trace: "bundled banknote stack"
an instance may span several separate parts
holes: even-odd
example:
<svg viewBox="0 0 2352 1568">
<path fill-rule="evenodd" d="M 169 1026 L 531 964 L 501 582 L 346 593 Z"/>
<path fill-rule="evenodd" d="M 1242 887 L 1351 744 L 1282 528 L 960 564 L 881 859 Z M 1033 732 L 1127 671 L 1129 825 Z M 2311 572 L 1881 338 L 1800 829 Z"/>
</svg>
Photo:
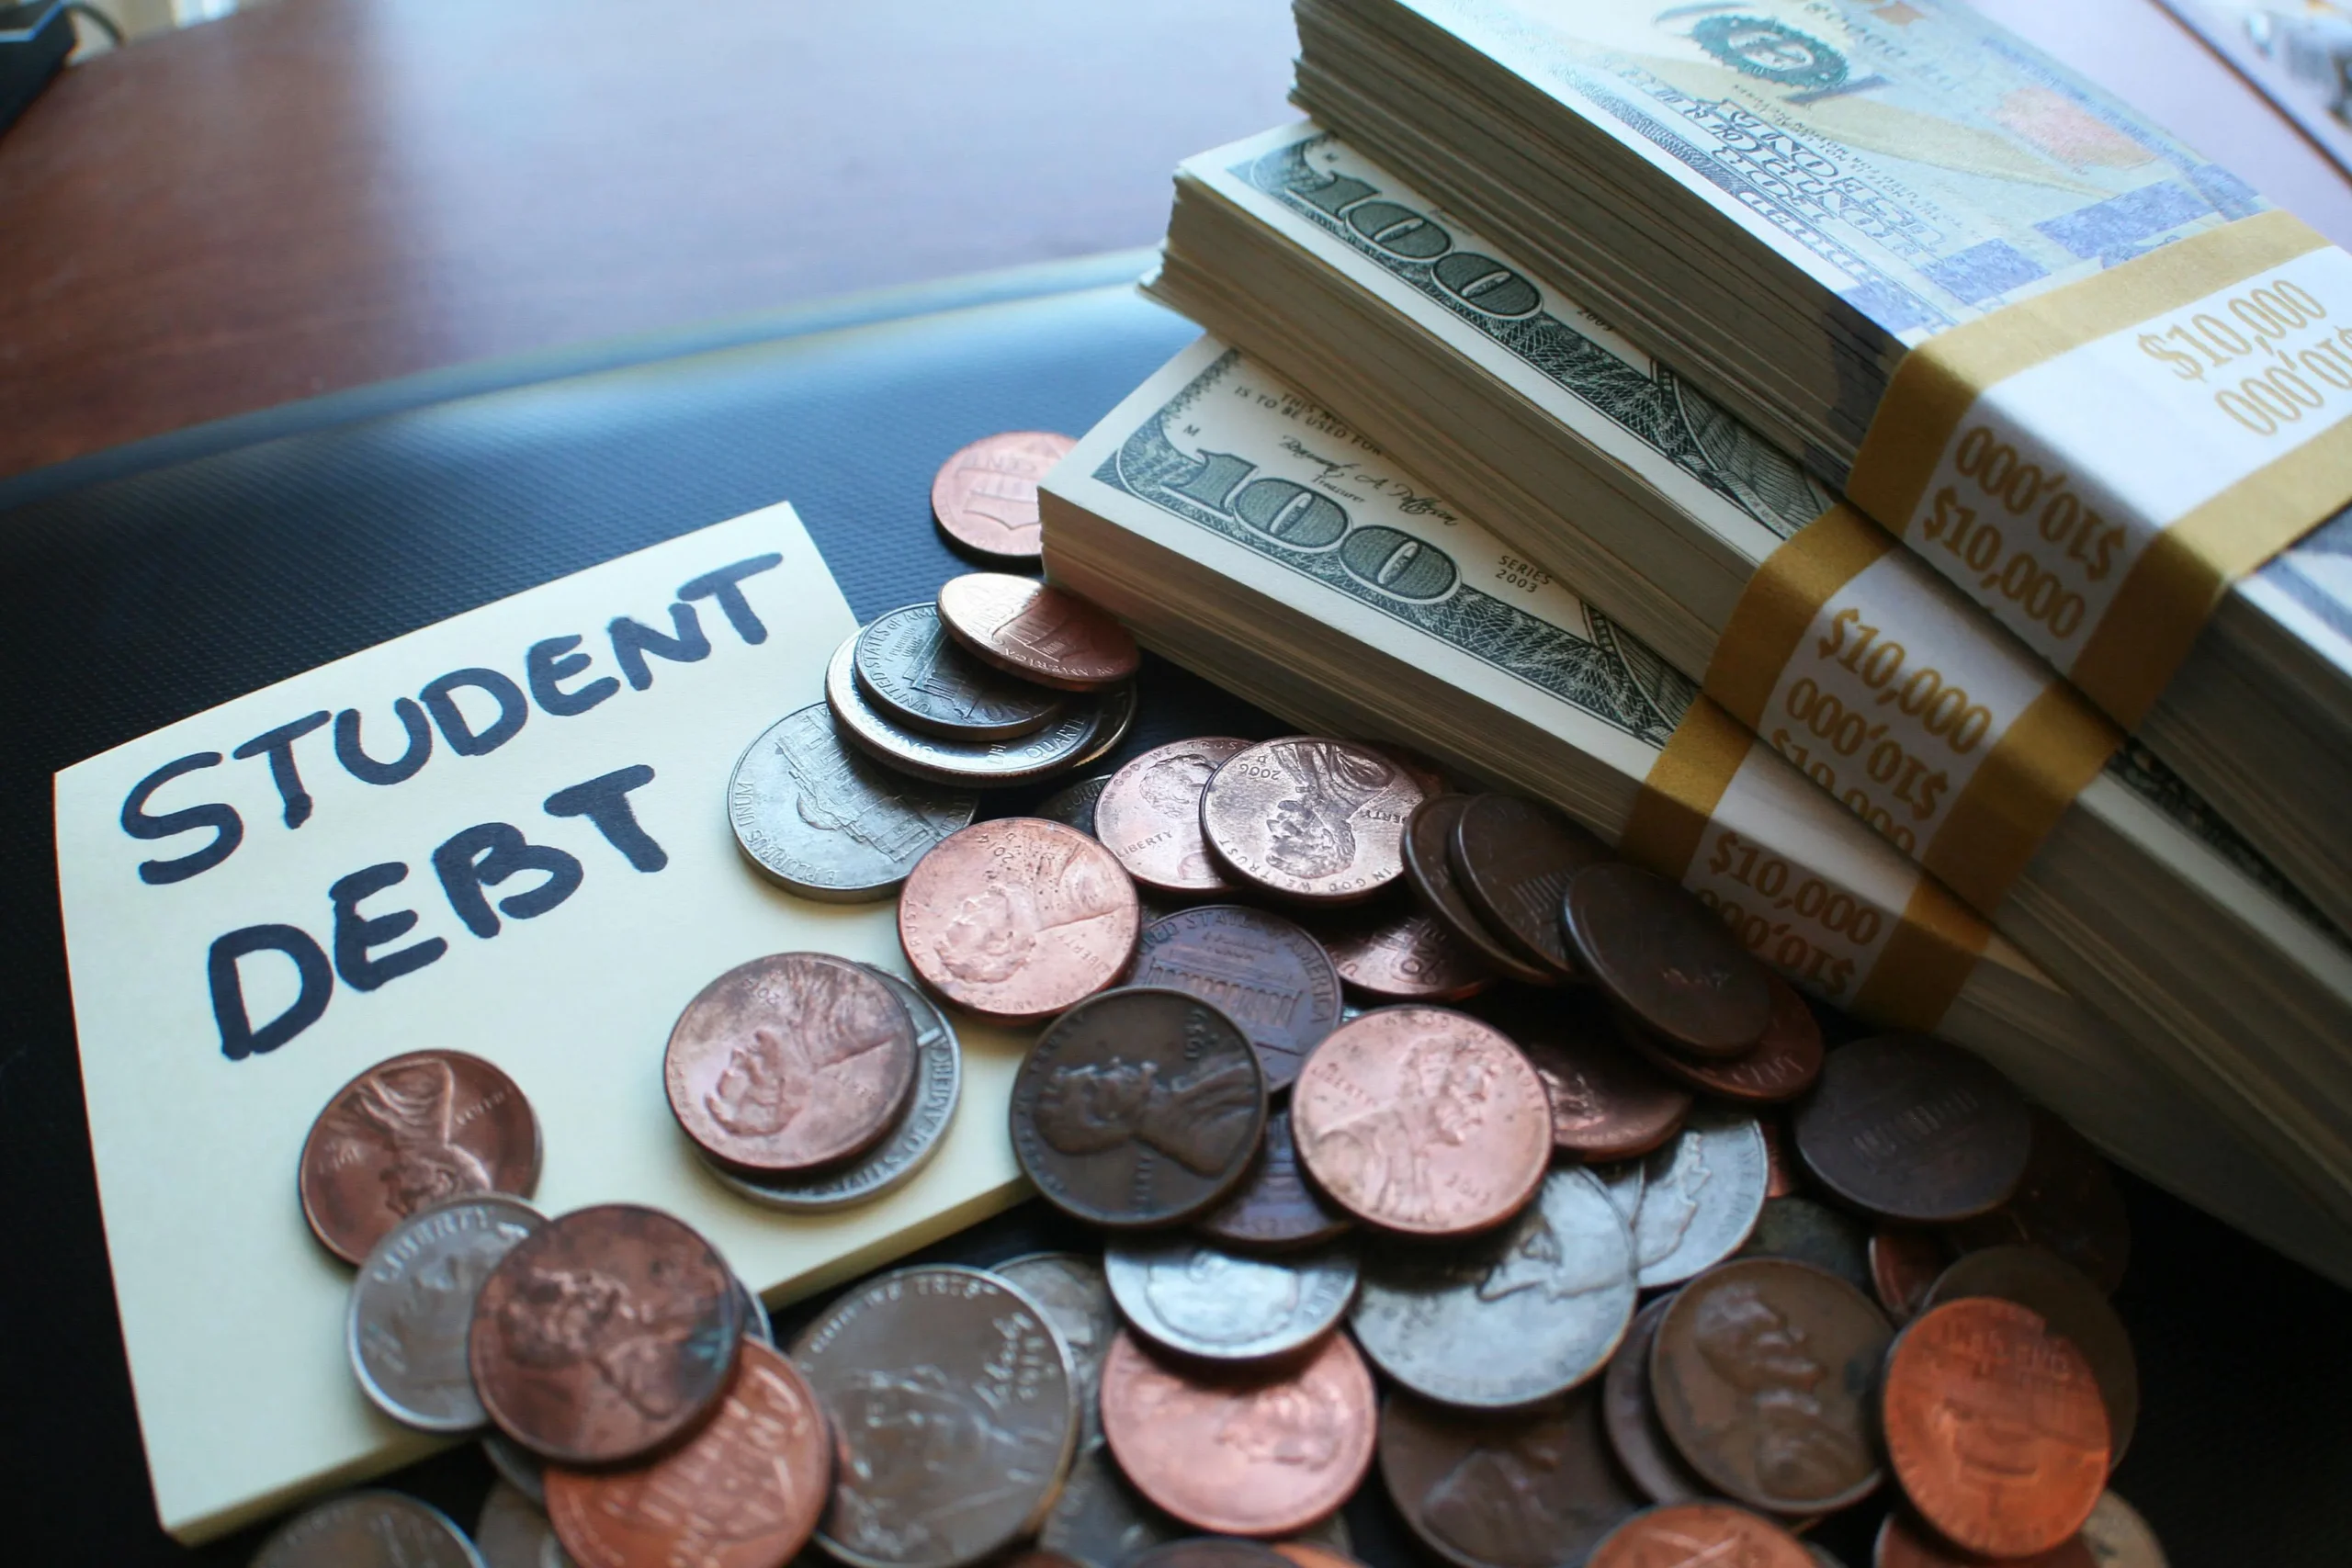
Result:
<svg viewBox="0 0 2352 1568">
<path fill-rule="evenodd" d="M 2340 1280 L 2352 1270 L 2352 816 L 2333 807 L 2352 741 L 2352 259 L 2123 105 L 1957 4 L 1670 6 L 1614 0 L 1297 0 L 1299 121 L 1184 163 L 1154 294 L 1209 330 L 1085 438 L 1045 485 L 1047 572 L 1118 613 L 1149 646 L 1306 726 L 1413 744 L 1455 770 L 1539 796 L 1712 904 L 1761 958 L 1871 1024 L 1939 1033 L 1991 1060 L 2124 1163 Z"/>
</svg>

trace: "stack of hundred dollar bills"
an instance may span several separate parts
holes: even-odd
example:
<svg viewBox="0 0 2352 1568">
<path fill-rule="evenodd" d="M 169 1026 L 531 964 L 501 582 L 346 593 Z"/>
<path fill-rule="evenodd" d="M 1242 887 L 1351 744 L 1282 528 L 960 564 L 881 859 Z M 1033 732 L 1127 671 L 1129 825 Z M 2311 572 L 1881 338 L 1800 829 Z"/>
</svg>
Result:
<svg viewBox="0 0 2352 1568">
<path fill-rule="evenodd" d="M 1793 0 L 1692 8 L 1600 0 L 1298 0 L 1300 121 L 1185 163 L 1155 294 L 1213 333 L 1131 398 L 1047 481 L 1047 570 L 1126 616 L 1148 644 L 1307 727 L 1397 739 L 1554 803 L 1639 858 L 1659 861 L 1657 791 L 1714 728 L 1720 648 L 1773 552 L 1834 507 L 1887 380 L 1908 346 L 2008 301 L 1987 283 L 2066 278 L 2261 209 L 2249 188 L 1965 8 L 1915 0 L 1907 19 Z M 1902 928 L 1947 937 L 1942 965 L 1911 966 L 1904 943 L 1771 927 L 1758 949 L 1815 993 L 1892 1026 L 1930 1027 L 1993 1059 L 2131 1167 L 2340 1280 L 2352 1280 L 2352 818 L 2328 806 L 2352 752 L 2352 522 L 2337 517 L 2233 583 L 2155 704 L 2092 761 L 2027 855 L 1979 887 L 1967 862 L 1970 818 L 1938 850 L 1830 780 L 1830 747 L 1796 705 L 1755 715 L 1706 830 L 1665 866 L 1741 919 L 1742 853 L 1785 862 Z M 1980 680 L 2055 679 L 2033 652 L 1895 545 L 1887 566 L 1975 643 Z M 1847 615 L 1842 657 L 1866 670 L 1876 629 Z"/>
</svg>

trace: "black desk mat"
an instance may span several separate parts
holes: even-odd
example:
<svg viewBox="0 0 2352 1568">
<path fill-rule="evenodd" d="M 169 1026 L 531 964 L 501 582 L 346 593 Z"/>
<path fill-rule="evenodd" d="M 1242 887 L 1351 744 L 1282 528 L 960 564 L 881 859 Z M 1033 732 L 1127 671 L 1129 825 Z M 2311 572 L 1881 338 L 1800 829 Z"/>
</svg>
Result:
<svg viewBox="0 0 2352 1568">
<path fill-rule="evenodd" d="M 1129 256 L 422 378 L 247 417 L 0 482 L 0 687 L 8 718 L 0 784 L 0 1561 L 28 1563 L 243 1563 L 258 1531 L 187 1551 L 155 1526 L 113 1303 L 84 1122 L 55 885 L 50 775 L 58 768 L 243 693 L 481 604 L 779 499 L 793 500 L 860 618 L 923 597 L 962 569 L 928 521 L 928 482 L 947 452 L 994 429 L 1057 428 L 1079 434 L 1193 333 L 1111 279 L 1136 271 Z M 2118 1302 L 2141 1354 L 2145 1416 L 2115 1483 L 2159 1529 L 2177 1567 L 2337 1565 L 2352 1559 L 2352 1297 L 2153 1189 L 2127 1180 L 2137 1249 Z M 1193 732 L 1269 736 L 1282 726 L 1180 670 L 1153 660 L 1130 752 Z M 1082 1238 L 1033 1202 L 930 1250 L 980 1263 Z M 390 1478 L 470 1524 L 491 1473 L 468 1445 Z M 1419 1562 L 1375 1483 L 1350 1511 L 1360 1554 L 1380 1568 Z M 1867 1527 L 1855 1520 L 1823 1536 L 1852 1568 L 1868 1564 Z M 815 1303 L 781 1314 L 788 1333 Z"/>
</svg>

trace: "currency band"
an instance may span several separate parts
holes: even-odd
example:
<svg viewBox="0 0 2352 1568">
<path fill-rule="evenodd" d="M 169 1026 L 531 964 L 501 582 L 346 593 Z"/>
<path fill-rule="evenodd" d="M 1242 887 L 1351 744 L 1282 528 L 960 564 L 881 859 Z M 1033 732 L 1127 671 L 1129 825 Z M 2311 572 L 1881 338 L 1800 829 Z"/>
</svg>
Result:
<svg viewBox="0 0 2352 1568">
<path fill-rule="evenodd" d="M 2352 258 L 2289 214 L 2271 210 L 2185 239 L 1929 339 L 1899 364 L 1862 444 L 1847 493 L 2126 728 L 2135 728 L 2165 687 L 2227 588 L 2352 500 Z"/>
<path fill-rule="evenodd" d="M 1750 580 L 1719 639 L 1702 682 L 1707 695 L 1973 908 L 1990 917 L 2064 813 L 2121 742 L 2122 735 L 2041 660 L 1858 511 L 1838 504 L 1779 547 Z"/>
<path fill-rule="evenodd" d="M 1992 933 L 1984 921 L 1935 880 L 1887 846 L 1841 831 L 1838 817 L 1821 812 L 1816 791 L 1722 707 L 1703 695 L 1696 698 L 1646 776 L 1620 840 L 1621 853 L 1683 884 L 1724 918 L 1752 951 L 1797 985 L 1882 1027 L 1934 1031 L 1971 976 Z"/>
</svg>

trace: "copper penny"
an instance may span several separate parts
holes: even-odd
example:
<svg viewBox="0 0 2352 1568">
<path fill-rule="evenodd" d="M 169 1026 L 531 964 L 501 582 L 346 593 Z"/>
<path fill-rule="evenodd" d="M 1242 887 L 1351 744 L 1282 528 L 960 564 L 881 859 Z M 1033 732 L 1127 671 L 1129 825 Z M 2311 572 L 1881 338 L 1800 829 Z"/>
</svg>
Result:
<svg viewBox="0 0 2352 1568">
<path fill-rule="evenodd" d="M 1040 554 L 1042 530 L 1037 493 L 1039 481 L 1075 445 L 1075 438 L 1054 433 L 1025 431 L 988 435 L 959 449 L 944 463 L 933 480 L 930 503 L 938 525 L 950 538 L 981 554 L 1010 559 L 1035 560 Z"/>
<path fill-rule="evenodd" d="M 667 1213 L 636 1205 L 610 1204 L 573 1211 L 548 1223 L 508 1252 L 481 1287 L 468 1339 L 474 1386 L 498 1428 L 543 1457 L 560 1464 L 592 1466 L 624 1462 L 655 1451 L 699 1424 L 728 1388 L 746 1327 L 745 1304 L 726 1262 L 703 1236 Z"/>
<path fill-rule="evenodd" d="M 1375 1446 L 1375 1394 L 1370 1371 L 1346 1335 L 1331 1334 L 1306 1359 L 1275 1372 L 1212 1376 L 1157 1358 L 1122 1330 L 1105 1360 L 1102 1390 L 1103 1426 L 1109 1448 L 1125 1473 L 1149 1500 L 1193 1528 L 1216 1533 L 1261 1537 L 1293 1533 L 1332 1513 L 1351 1495 L 1371 1466 Z"/>
<path fill-rule="evenodd" d="M 1366 1568 L 1359 1560 L 1333 1549 L 1310 1540 L 1294 1540 L 1272 1543 L 1272 1550 L 1297 1568 Z"/>
<path fill-rule="evenodd" d="M 1480 1007 L 1477 1011 L 1513 1038 L 1544 1083 L 1550 1110 L 1555 1147 L 1570 1157 L 1589 1163 L 1605 1163 L 1639 1157 L 1662 1145 L 1680 1129 L 1693 1106 L 1691 1094 L 1662 1077 L 1625 1046 L 1606 1008 L 1590 995 L 1530 997 L 1523 991 L 1510 1004 Z"/>
<path fill-rule="evenodd" d="M 1616 1529 L 1588 1559 L 1588 1568 L 1815 1568 L 1804 1544 L 1779 1524 L 1730 1504 L 1694 1502 L 1659 1506 L 1635 1516 Z"/>
<path fill-rule="evenodd" d="M 1203 795 L 1202 818 L 1206 840 L 1227 867 L 1260 888 L 1281 896 L 1316 902 L 1352 902 L 1367 897 L 1402 877 L 1402 839 L 1406 823 L 1423 793 L 1408 771 L 1372 748 L 1347 741 L 1309 737 L 1287 737 L 1250 746 L 1220 767 Z"/>
<path fill-rule="evenodd" d="M 1071 593 L 1027 577 L 995 573 L 971 573 L 948 581 L 937 598 L 940 618 L 952 637 L 985 662 L 1038 684 L 1073 691 L 1093 691 L 1131 680 L 1140 668 L 1140 651 L 1127 629 L 1106 612 Z"/>
<path fill-rule="evenodd" d="M 1928 1292 L 1951 1261 L 1951 1251 L 1938 1233 L 1930 1228 L 1882 1223 L 1873 1231 L 1867 1247 L 1874 1296 L 1897 1326 L 1907 1323 L 1924 1308 Z"/>
<path fill-rule="evenodd" d="M 1239 1184 L 1256 1151 L 1268 1110 L 1263 1073 L 1247 1036 L 1225 1013 L 1188 993 L 1166 987 L 1126 987 L 1105 993 L 1072 1008 L 1046 1029 L 1019 1069 L 1012 1090 L 1010 1114 L 1013 1151 L 1023 1171 L 1050 1203 L 1081 1220 L 1109 1228 L 1177 1224 L 1214 1206 Z"/>
<path fill-rule="evenodd" d="M 896 724 L 922 732 L 963 740 L 1003 739 L 1033 733 L 1057 716 L 1065 700 L 1061 694 L 1016 678 L 978 661 L 945 634 L 934 604 L 918 604 L 886 612 L 861 629 L 854 643 L 853 676 L 873 704 Z"/>
<path fill-rule="evenodd" d="M 1951 1239 L 1963 1251 L 2004 1244 L 2030 1244 L 2048 1248 L 2076 1267 L 2109 1295 L 2120 1285 L 2128 1261 L 2131 1241 L 2129 1217 L 2110 1167 L 2082 1136 L 2048 1111 L 2033 1111 L 2031 1147 L 2024 1175 L 2007 1201 L 1991 1212 L 1951 1227 Z"/>
<path fill-rule="evenodd" d="M 1654 1503 L 1670 1503 L 1697 1500 L 1712 1495 L 1706 1483 L 1689 1467 L 1659 1423 L 1649 1383 L 1649 1360 L 1658 1325 L 1678 1294 L 1670 1292 L 1640 1308 L 1611 1361 L 1603 1380 L 1601 1399 L 1604 1427 L 1614 1453 L 1637 1489 Z"/>
<path fill-rule="evenodd" d="M 1201 800 L 1209 780 L 1223 763 L 1252 744 L 1236 738 L 1208 737 L 1166 744 L 1136 756 L 1114 773 L 1095 806 L 1093 831 L 1142 887 L 1181 895 L 1214 894 L 1228 890 L 1202 835 Z"/>
<path fill-rule="evenodd" d="M 1794 1109 L 1793 1126 L 1799 1156 L 1813 1177 L 1838 1197 L 1883 1218 L 1917 1223 L 1948 1223 L 1983 1213 L 2006 1201 L 2018 1185 L 2030 1154 L 2031 1121 L 2027 1104 L 2002 1076 L 1980 1059 L 1942 1041 L 1921 1035 L 1888 1035 L 1851 1043 L 1830 1055 L 1812 1093 Z"/>
<path fill-rule="evenodd" d="M 1195 1220 L 1195 1228 L 1213 1239 L 1238 1247 L 1271 1250 L 1300 1248 L 1333 1239 L 1351 1228 L 1351 1221 L 1307 1184 L 1301 1172 L 1291 1128 L 1289 1109 L 1284 1105 L 1270 1111 L 1258 1156 L 1238 1188 L 1227 1199 Z"/>
<path fill-rule="evenodd" d="M 1758 1124 L 1765 1138 L 1768 1162 L 1767 1198 L 1800 1195 L 1804 1190 L 1795 1156 L 1789 1146 L 1791 1136 L 1782 1122 L 1775 1115 L 1758 1114 Z"/>
<path fill-rule="evenodd" d="M 752 960 L 719 975 L 690 1001 L 673 1028 L 665 1054 L 664 1080 L 671 1109 L 684 1131 L 703 1151 L 720 1163 L 763 1173 L 803 1172 L 849 1158 L 876 1144 L 896 1122 L 912 1089 L 917 1055 L 915 1028 L 906 1008 L 885 982 L 848 960 L 815 953 L 786 953 Z"/>
<path fill-rule="evenodd" d="M 2135 1428 L 2141 1403 L 2137 1361 L 2129 1332 L 2104 1293 L 2087 1276 L 2054 1253 L 2039 1247 L 2008 1244 L 1968 1253 L 1951 1265 L 1928 1289 L 1919 1310 L 1926 1311 L 1950 1301 L 1976 1296 L 1996 1297 L 2025 1307 L 2038 1314 L 2049 1329 L 2072 1342 L 2088 1362 L 2107 1410 L 2111 1463 L 2120 1463 Z"/>
<path fill-rule="evenodd" d="M 1891 1511 L 1883 1521 L 1873 1545 L 1872 1568 L 1985 1568 L 1985 1558 L 1955 1548 L 1899 1510 Z M 2001 1560 L 1998 1568 L 2098 1568 L 2098 1558 L 2079 1533 L 2046 1551 L 2021 1558 Z"/>
<path fill-rule="evenodd" d="M 1381 1411 L 1379 1464 L 1387 1490 L 1414 1533 L 1427 1548 L 1462 1568 L 1577 1568 L 1607 1533 L 1645 1505 L 1617 1472 L 1603 1432 L 1597 1392 L 1589 1387 L 1528 1412 L 1469 1416 L 1402 1394 L 1391 1394 Z"/>
<path fill-rule="evenodd" d="M 1448 855 L 1453 832 L 1472 797 L 1457 794 L 1427 797 L 1413 810 L 1401 843 L 1405 880 L 1419 906 L 1485 965 L 1501 976 L 1528 985 L 1549 987 L 1556 983 L 1555 971 L 1524 959 L 1495 934 L 1465 898 Z"/>
<path fill-rule="evenodd" d="M 424 1208 L 469 1193 L 494 1191 L 527 1198 L 536 1187 L 542 1157 L 538 1125 L 529 1100 L 505 1072 L 480 1057 L 447 1050 L 426 1050 L 395 1056 L 368 1068 L 338 1089 L 317 1117 L 303 1145 L 297 1184 L 304 1216 L 320 1242 L 345 1261 L 358 1265 L 383 1236 Z"/>
<path fill-rule="evenodd" d="M 689 1562 L 700 1568 L 776 1568 L 806 1545 L 831 1495 L 832 1447 L 826 1419 L 812 1387 L 786 1357 L 755 1340 L 742 1347 L 732 1380 L 716 1413 L 689 1439 L 648 1466 L 589 1472 L 550 1466 L 545 1478 L 548 1514 L 566 1551 L 583 1568 L 666 1568 Z"/>
<path fill-rule="evenodd" d="M 1135 886 L 1115 860 L 1096 840 L 1064 825 L 1037 818 L 1010 818 L 978 823 L 950 835 L 919 862 L 907 881 L 898 911 L 900 941 L 918 978 L 947 1000 L 1001 1022 L 1028 1022 L 1054 1015 L 1115 981 L 1132 960 L 1142 923 Z"/>
<path fill-rule="evenodd" d="M 1445 927 L 1419 908 L 1383 897 L 1366 908 L 1317 920 L 1317 937 L 1347 987 L 1376 1002 L 1461 1001 L 1487 989 L 1495 975 Z"/>
<path fill-rule="evenodd" d="M 1421 1235 L 1459 1235 L 1496 1225 L 1527 1205 L 1542 1181 L 1552 1147 L 1550 1107 L 1542 1079 L 1506 1036 L 1478 1020 L 1437 1007 L 1404 1006 L 1370 1012 L 1333 1032 L 1308 1059 L 1293 1090 L 1294 1131 L 1305 1168 L 1324 1192 L 1359 1219 L 1389 1229 Z"/>
<path fill-rule="evenodd" d="M 1891 1464 L 1912 1505 L 1938 1533 L 1967 1551 L 1996 1557 L 2019 1557 L 2056 1548 L 2081 1528 L 2106 1485 L 2110 1451 L 2106 1411 L 2088 1361 L 2071 1341 L 2052 1331 L 2038 1314 L 2009 1301 L 1976 1296 L 1932 1307 L 1903 1331 L 1887 1360 L 1883 1385 L 1883 1430 Z"/>
<path fill-rule="evenodd" d="M 1716 917 L 1686 888 L 1646 869 L 1622 862 L 1600 862 L 1579 871 L 1570 883 L 1563 911 L 1570 948 L 1595 980 L 1648 1032 L 1676 1050 L 1706 1056 L 1736 1057 L 1755 1047 L 1772 1021 L 1773 1001 L 1767 971 Z"/>
<path fill-rule="evenodd" d="M 1146 928 L 1129 984 L 1182 989 L 1216 1005 L 1242 1028 L 1257 1053 L 1271 1092 L 1288 1087 L 1305 1057 L 1340 1021 L 1342 1004 L 1340 975 L 1324 948 L 1308 932 L 1281 916 L 1240 906 L 1213 905 L 1176 911 Z"/>
<path fill-rule="evenodd" d="M 1660 1069 L 1693 1089 L 1719 1099 L 1758 1105 L 1789 1101 L 1802 1095 L 1818 1077 L 1826 1056 L 1818 1022 L 1800 994 L 1781 977 L 1768 971 L 1763 976 L 1773 1000 L 1770 1019 L 1763 1036 L 1745 1053 L 1730 1057 L 1696 1057 L 1663 1045 L 1629 1019 L 1625 1021 L 1624 1038 Z"/>
<path fill-rule="evenodd" d="M 1611 860 L 1610 851 L 1597 837 L 1546 807 L 1515 796 L 1487 793 L 1468 801 L 1454 826 L 1448 847 L 1450 861 L 1470 906 L 1521 956 L 1565 981 L 1583 978 L 1583 965 L 1568 943 L 1562 924 L 1563 904 L 1570 880 L 1586 866 Z"/>
</svg>

